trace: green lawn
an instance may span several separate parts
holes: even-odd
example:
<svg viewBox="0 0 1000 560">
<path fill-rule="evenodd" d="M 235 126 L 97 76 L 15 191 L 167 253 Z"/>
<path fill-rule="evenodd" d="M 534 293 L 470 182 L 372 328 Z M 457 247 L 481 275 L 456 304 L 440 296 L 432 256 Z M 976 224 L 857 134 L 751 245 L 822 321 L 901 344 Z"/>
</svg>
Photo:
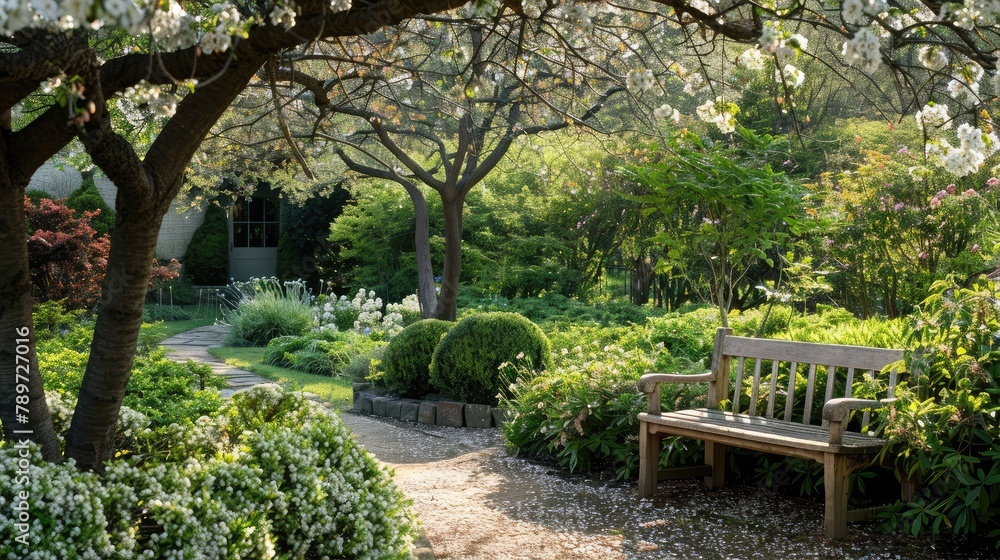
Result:
<svg viewBox="0 0 1000 560">
<path fill-rule="evenodd" d="M 261 364 L 266 348 L 213 347 L 209 349 L 209 353 L 231 365 L 257 374 L 280 383 L 289 385 L 306 392 L 314 393 L 324 400 L 329 401 L 332 407 L 337 410 L 350 409 L 353 405 L 352 382 L 348 379 L 311 374 L 285 368 Z"/>
</svg>

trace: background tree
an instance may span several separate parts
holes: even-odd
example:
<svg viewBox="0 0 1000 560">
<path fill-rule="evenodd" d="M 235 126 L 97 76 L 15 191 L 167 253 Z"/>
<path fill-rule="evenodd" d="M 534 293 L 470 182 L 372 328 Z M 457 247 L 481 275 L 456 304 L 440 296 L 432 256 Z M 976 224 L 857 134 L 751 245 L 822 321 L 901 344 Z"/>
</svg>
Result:
<svg viewBox="0 0 1000 560">
<path fill-rule="evenodd" d="M 766 150 L 767 140 L 757 138 L 747 131 L 741 131 L 742 149 L 710 150 L 696 137 L 688 135 L 675 144 L 671 157 L 659 163 L 633 169 L 636 179 L 644 184 L 649 191 L 641 200 L 665 219 L 665 230 L 653 238 L 666 248 L 665 258 L 659 265 L 662 271 L 676 266 L 682 270 L 697 259 L 709 272 L 712 301 L 718 306 L 722 325 L 728 326 L 729 309 L 742 308 L 757 292 L 756 287 L 766 270 L 775 268 L 779 256 L 794 236 L 805 227 L 804 190 L 796 183 L 753 156 Z"/>
</svg>

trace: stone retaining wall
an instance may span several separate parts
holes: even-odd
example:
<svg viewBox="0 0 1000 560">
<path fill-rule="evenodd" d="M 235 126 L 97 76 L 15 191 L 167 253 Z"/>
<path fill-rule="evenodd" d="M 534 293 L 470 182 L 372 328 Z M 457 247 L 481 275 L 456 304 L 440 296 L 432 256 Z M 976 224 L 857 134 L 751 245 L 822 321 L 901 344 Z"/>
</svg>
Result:
<svg viewBox="0 0 1000 560">
<path fill-rule="evenodd" d="M 441 399 L 433 394 L 422 400 L 401 398 L 381 394 L 373 389 L 370 383 L 353 383 L 353 409 L 358 413 L 398 419 L 403 421 L 443 426 L 482 428 L 496 428 L 504 421 L 504 413 L 502 409 L 480 404 L 469 404 Z"/>
</svg>

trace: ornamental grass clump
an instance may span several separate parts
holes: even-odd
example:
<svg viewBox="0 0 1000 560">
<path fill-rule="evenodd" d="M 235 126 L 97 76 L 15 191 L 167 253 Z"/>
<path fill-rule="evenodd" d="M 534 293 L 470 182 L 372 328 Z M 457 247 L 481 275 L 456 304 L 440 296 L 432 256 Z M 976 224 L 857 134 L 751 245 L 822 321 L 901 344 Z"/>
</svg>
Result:
<svg viewBox="0 0 1000 560">
<path fill-rule="evenodd" d="M 226 341 L 227 346 L 264 346 L 272 339 L 282 336 L 304 335 L 313 325 L 313 317 L 310 293 L 301 280 L 281 282 L 273 278 L 254 278 L 245 282 L 233 282 L 227 289 L 228 293 L 224 295 L 226 305 L 231 309 L 225 313 L 225 319 L 230 325 L 231 329 Z"/>
<path fill-rule="evenodd" d="M 408 559 L 416 526 L 407 501 L 392 482 L 390 472 L 358 444 L 336 414 L 296 393 L 287 393 L 276 385 L 262 385 L 234 395 L 230 403 L 211 416 L 153 429 L 141 415 L 129 413 L 123 417 L 118 458 L 107 464 L 103 475 L 78 471 L 73 464 L 46 463 L 33 444 L 24 451 L 7 442 L 0 448 L 0 533 L 14 536 L 19 492 L 28 492 L 29 544 L 6 538 L 0 541 L 0 558 L 73 558 L 118 559 L 202 558 L 210 560 L 288 558 Z M 19 461 L 26 453 L 31 464 L 26 480 L 21 480 Z"/>
<path fill-rule="evenodd" d="M 446 396 L 463 402 L 495 405 L 501 388 L 499 368 L 503 363 L 522 360 L 533 369 L 543 370 L 550 362 L 550 342 L 538 326 L 519 314 L 503 312 L 491 312 L 472 315 L 462 320 L 443 337 L 433 354 L 430 373 L 430 382 Z"/>
</svg>

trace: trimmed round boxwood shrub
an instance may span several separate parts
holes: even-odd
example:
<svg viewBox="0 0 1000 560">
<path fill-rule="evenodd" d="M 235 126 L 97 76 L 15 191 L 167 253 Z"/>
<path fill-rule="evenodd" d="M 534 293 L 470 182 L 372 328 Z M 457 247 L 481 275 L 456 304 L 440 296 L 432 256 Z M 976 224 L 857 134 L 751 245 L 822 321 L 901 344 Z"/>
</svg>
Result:
<svg viewBox="0 0 1000 560">
<path fill-rule="evenodd" d="M 425 319 L 409 325 L 397 334 L 388 345 L 382 357 L 383 374 L 380 381 L 393 393 L 401 396 L 419 398 L 436 391 L 430 380 L 430 365 L 435 350 L 442 338 L 456 323 L 434 319 Z"/>
<path fill-rule="evenodd" d="M 446 334 L 433 354 L 430 376 L 430 382 L 446 396 L 463 402 L 495 405 L 501 381 L 498 367 L 505 362 L 522 362 L 530 364 L 533 369 L 544 369 L 550 362 L 550 342 L 538 326 L 519 314 L 506 312 L 491 312 L 472 315 L 462 320 Z"/>
</svg>

